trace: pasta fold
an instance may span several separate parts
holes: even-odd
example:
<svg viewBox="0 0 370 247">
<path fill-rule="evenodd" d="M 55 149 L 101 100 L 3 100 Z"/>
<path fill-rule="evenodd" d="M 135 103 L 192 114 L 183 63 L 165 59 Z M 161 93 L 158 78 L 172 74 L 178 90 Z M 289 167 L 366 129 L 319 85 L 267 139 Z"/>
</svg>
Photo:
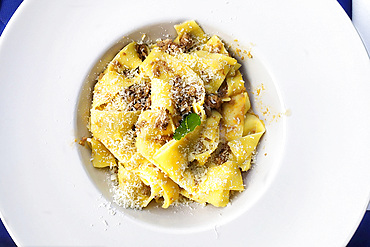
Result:
<svg viewBox="0 0 370 247">
<path fill-rule="evenodd" d="M 219 88 L 230 70 L 236 63 L 237 65 L 237 60 L 226 55 L 214 53 L 211 53 L 207 51 L 198 51 L 189 54 L 183 53 L 178 55 L 177 58 L 187 65 L 193 70 L 203 79 L 205 86 L 206 93 L 216 93 Z"/>
<path fill-rule="evenodd" d="M 174 26 L 175 29 L 178 35 L 176 39 L 174 41 L 175 43 L 179 43 L 179 41 L 184 34 L 186 33 L 192 36 L 192 38 L 196 39 L 196 41 L 202 44 L 206 42 L 208 39 L 207 35 L 204 32 L 198 24 L 193 20 L 189 21 L 187 21 L 181 24 L 177 25 Z"/>
<path fill-rule="evenodd" d="M 96 137 L 92 137 L 89 141 L 92 151 L 92 162 L 93 166 L 97 168 L 110 167 L 116 166 L 116 161 L 114 157 L 109 151 Z"/>
<path fill-rule="evenodd" d="M 265 128 L 263 122 L 259 118 L 252 114 L 247 113 L 244 123 L 243 136 L 237 139 L 230 141 L 228 144 L 234 156 L 237 163 L 242 170 L 243 171 L 247 171 L 250 167 L 252 156 L 256 149 L 261 137 L 265 133 Z"/>
<path fill-rule="evenodd" d="M 231 97 L 230 101 L 223 104 L 221 112 L 223 129 L 226 140 L 229 141 L 234 140 L 240 137 L 242 137 L 244 125 L 244 117 L 247 111 L 249 110 L 250 106 L 249 98 L 247 93 L 242 93 Z"/>
</svg>

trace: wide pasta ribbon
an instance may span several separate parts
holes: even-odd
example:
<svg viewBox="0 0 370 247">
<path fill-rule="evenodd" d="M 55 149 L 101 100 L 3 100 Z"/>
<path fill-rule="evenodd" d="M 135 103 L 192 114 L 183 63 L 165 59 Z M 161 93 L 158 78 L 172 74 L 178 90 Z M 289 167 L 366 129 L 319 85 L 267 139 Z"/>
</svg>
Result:
<svg viewBox="0 0 370 247">
<path fill-rule="evenodd" d="M 217 207 L 223 207 L 227 205 L 229 201 L 229 194 L 230 190 L 235 190 L 240 191 L 244 190 L 243 181 L 240 170 L 236 162 L 229 161 L 220 165 L 216 165 L 209 168 L 201 183 L 199 185 L 196 191 L 192 193 L 188 191 L 182 190 L 183 195 L 196 201 L 203 204 L 207 202 Z"/>
<path fill-rule="evenodd" d="M 243 130 L 243 136 L 237 139 L 227 142 L 231 150 L 235 160 L 243 172 L 250 168 L 252 156 L 255 151 L 261 137 L 265 133 L 265 128 L 263 123 L 258 117 L 253 114 L 247 113 L 245 118 Z"/>
</svg>

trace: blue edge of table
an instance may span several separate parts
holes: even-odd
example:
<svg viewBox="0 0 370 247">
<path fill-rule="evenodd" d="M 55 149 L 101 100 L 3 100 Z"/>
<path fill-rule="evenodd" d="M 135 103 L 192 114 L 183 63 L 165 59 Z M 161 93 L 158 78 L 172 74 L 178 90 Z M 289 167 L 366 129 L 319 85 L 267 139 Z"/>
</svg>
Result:
<svg viewBox="0 0 370 247">
<path fill-rule="evenodd" d="M 370 211 L 367 211 L 365 214 L 363 219 L 354 235 L 350 241 L 347 246 L 352 247 L 370 247 Z M 11 17 L 20 4 L 21 4 L 22 0 L 0 0 L 0 35 L 2 34 L 3 30 Z M 5 247 L 16 246 L 14 242 L 8 233 L 1 221 L 0 222 L 0 247 Z M 338 1 L 345 11 L 350 18 L 352 18 L 352 0 L 338 0 Z"/>
</svg>

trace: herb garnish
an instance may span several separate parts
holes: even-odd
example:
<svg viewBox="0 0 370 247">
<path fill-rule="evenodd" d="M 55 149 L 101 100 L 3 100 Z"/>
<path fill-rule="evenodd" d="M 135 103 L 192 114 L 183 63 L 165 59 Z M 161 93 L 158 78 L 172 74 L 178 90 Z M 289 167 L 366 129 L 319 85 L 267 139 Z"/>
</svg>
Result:
<svg viewBox="0 0 370 247">
<path fill-rule="evenodd" d="M 192 131 L 198 126 L 201 124 L 201 120 L 199 115 L 195 113 L 191 113 L 191 114 L 185 116 L 181 122 L 179 127 L 176 129 L 173 137 L 175 140 L 179 140 Z"/>
</svg>

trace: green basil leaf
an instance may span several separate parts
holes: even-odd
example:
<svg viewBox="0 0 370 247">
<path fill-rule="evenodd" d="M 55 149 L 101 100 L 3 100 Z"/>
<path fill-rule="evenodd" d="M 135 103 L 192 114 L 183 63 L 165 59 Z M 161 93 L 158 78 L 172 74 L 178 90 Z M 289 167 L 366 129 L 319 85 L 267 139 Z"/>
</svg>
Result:
<svg viewBox="0 0 370 247">
<path fill-rule="evenodd" d="M 201 120 L 199 115 L 195 113 L 192 113 L 184 117 L 180 124 L 180 126 L 176 129 L 173 137 L 175 140 L 179 140 L 192 131 L 198 126 L 201 124 Z"/>
</svg>

